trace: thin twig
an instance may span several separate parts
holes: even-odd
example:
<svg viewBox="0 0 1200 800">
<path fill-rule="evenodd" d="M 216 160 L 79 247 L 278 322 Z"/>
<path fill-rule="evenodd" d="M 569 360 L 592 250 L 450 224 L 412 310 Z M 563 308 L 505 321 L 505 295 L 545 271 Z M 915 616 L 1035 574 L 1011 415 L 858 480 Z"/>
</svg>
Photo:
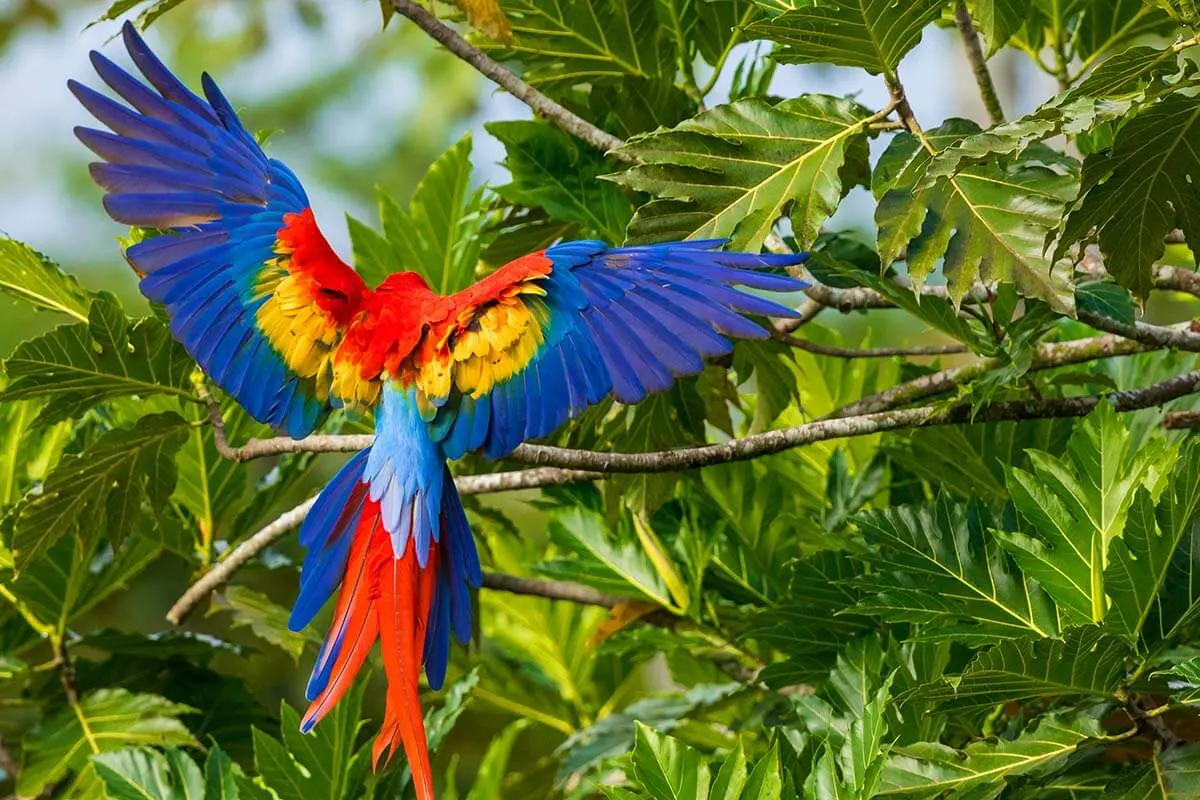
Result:
<svg viewBox="0 0 1200 800">
<path fill-rule="evenodd" d="M 969 352 L 968 348 L 961 344 L 927 345 L 868 348 L 845 348 L 821 344 L 783 333 L 777 333 L 775 338 L 789 345 L 814 354 L 846 359 L 879 358 L 902 356 L 915 357 L 960 354 Z"/>
<path fill-rule="evenodd" d="M 1163 426 L 1168 429 L 1186 429 L 1200 427 L 1200 411 L 1173 411 L 1164 414 L 1162 422 Z"/>
<path fill-rule="evenodd" d="M 69 705 L 73 708 L 77 707 L 80 699 L 75 671 L 64 636 L 53 636 L 51 641 L 54 658 L 54 664 Z"/>
<path fill-rule="evenodd" d="M 285 534 L 299 526 L 307 516 L 316 501 L 314 497 L 287 511 L 235 547 L 218 563 L 194 583 L 176 602 L 166 614 L 167 621 L 178 626 L 201 600 L 229 579 L 239 568 Z M 470 476 L 460 476 L 454 480 L 461 496 L 569 484 L 604 478 L 598 473 L 550 468 L 538 468 Z"/>
<path fill-rule="evenodd" d="M 564 130 L 603 152 L 615 151 L 624 145 L 624 141 L 602 130 L 549 98 L 467 41 L 454 30 L 440 21 L 430 12 L 411 0 L 391 0 L 392 7 L 400 14 L 410 20 L 451 52 L 530 107 L 535 113 L 548 119 Z M 612 154 L 619 158 L 629 158 L 618 152 Z"/>
<path fill-rule="evenodd" d="M 629 599 L 608 594 L 584 585 L 563 581 L 523 577 L 486 571 L 483 576 L 483 587 L 490 589 L 509 593 L 539 597 L 607 608 L 612 608 Z"/>
<path fill-rule="evenodd" d="M 959 0 L 956 9 L 955 20 L 977 83 L 980 91 L 981 97 L 992 125 L 999 125 L 1005 121 L 1004 113 L 980 43 L 979 36 L 964 0 Z"/>
<path fill-rule="evenodd" d="M 951 391 L 1001 364 L 998 359 L 986 359 L 972 364 L 946 369 L 905 382 L 853 402 L 834 412 L 829 418 L 837 418 L 879 412 Z M 1038 345 L 1033 351 L 1029 371 L 1037 371 L 1116 356 L 1149 351 L 1150 346 L 1110 334 L 1105 336 Z"/>
</svg>

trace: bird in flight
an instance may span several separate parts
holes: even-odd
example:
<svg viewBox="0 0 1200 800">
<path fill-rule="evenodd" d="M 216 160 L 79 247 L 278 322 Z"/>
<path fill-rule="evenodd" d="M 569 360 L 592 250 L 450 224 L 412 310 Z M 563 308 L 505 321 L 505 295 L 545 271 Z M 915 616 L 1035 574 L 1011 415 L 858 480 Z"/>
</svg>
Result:
<svg viewBox="0 0 1200 800">
<path fill-rule="evenodd" d="M 477 549 L 447 463 L 473 451 L 497 460 L 526 440 L 544 437 L 607 396 L 631 405 L 704 368 L 705 359 L 730 353 L 733 338 L 763 339 L 769 333 L 746 315 L 792 317 L 793 310 L 753 292 L 795 292 L 806 285 L 777 270 L 804 261 L 804 255 L 764 255 L 722 251 L 723 240 L 695 240 L 622 248 L 591 240 L 563 242 L 515 260 L 458 293 L 441 297 L 416 273 L 399 271 L 372 289 L 333 251 L 318 227 L 303 188 L 289 167 L 266 155 L 207 73 L 198 96 L 169 71 L 128 23 L 122 39 L 140 79 L 95 51 L 90 56 L 97 75 L 124 103 L 71 80 L 68 87 L 105 129 L 76 128 L 76 135 L 100 160 L 89 167 L 116 222 L 147 229 L 147 237 L 124 250 L 147 298 L 165 307 L 172 332 L 210 378 L 257 419 L 294 438 L 305 437 L 337 406 L 374 412 L 375 444 L 352 457 L 322 491 L 298 535 L 307 551 L 289 627 L 304 629 L 337 590 L 332 622 L 312 669 L 302 730 L 310 731 L 344 694 L 378 639 L 388 684 L 384 721 L 374 744 L 374 762 L 403 746 L 420 800 L 432 800 L 434 792 L 418 691 L 422 667 L 431 688 L 442 687 L 452 638 L 466 644 L 472 633 L 471 593 L 483 580 Z"/>
</svg>

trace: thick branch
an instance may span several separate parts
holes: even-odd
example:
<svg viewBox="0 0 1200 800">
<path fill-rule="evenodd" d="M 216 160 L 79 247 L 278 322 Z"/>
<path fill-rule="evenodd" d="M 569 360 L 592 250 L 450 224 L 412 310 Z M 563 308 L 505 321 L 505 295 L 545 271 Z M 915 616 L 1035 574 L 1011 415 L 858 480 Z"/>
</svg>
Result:
<svg viewBox="0 0 1200 800">
<path fill-rule="evenodd" d="M 986 63 L 978 34 L 964 0 L 958 0 L 955 17 L 958 30 L 963 41 L 967 57 L 971 65 L 986 110 L 992 125 L 1002 124 L 1005 118 L 992 77 Z"/>
<path fill-rule="evenodd" d="M 613 151 L 625 144 L 622 140 L 606 132 L 552 100 L 468 42 L 454 30 L 437 19 L 432 13 L 411 0 L 389 0 L 398 14 L 405 16 L 448 50 L 530 107 L 535 113 L 548 119 L 564 130 L 603 152 Z M 613 153 L 618 157 L 622 157 L 620 153 Z"/>
</svg>

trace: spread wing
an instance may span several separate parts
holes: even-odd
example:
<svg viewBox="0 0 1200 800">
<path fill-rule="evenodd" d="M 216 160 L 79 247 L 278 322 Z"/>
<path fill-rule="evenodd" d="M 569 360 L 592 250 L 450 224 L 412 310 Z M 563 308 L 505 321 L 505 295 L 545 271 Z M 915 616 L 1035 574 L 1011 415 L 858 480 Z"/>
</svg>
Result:
<svg viewBox="0 0 1200 800">
<path fill-rule="evenodd" d="M 116 221 L 158 231 L 125 251 L 127 258 L 141 277 L 142 294 L 165 305 L 173 332 L 210 377 L 257 419 L 298 438 L 311 433 L 330 404 L 331 355 L 367 289 L 357 274 L 336 256 L 316 225 L 304 191 L 294 174 L 281 162 L 268 158 L 209 76 L 203 76 L 204 99 L 189 91 L 156 57 L 129 23 L 122 29 L 126 49 L 148 83 L 142 82 L 93 51 L 91 60 L 100 78 L 129 105 L 124 105 L 72 80 L 68 86 L 79 100 L 110 131 L 76 128 L 77 137 L 104 161 L 91 165 L 92 177 L 105 189 L 104 207 Z"/>
<path fill-rule="evenodd" d="M 481 448 L 488 457 L 500 457 L 527 439 L 544 436 L 610 393 L 628 405 L 669 387 L 676 378 L 702 371 L 705 358 L 730 353 L 730 338 L 766 338 L 769 333 L 744 315 L 793 316 L 793 310 L 740 289 L 797 292 L 805 283 L 761 269 L 801 263 L 805 255 L 760 255 L 719 251 L 720 239 L 620 248 L 593 241 L 568 242 L 513 262 L 448 300 L 445 319 L 434 322 L 412 361 L 412 374 L 400 379 L 415 382 L 434 435 L 450 459 Z"/>
</svg>

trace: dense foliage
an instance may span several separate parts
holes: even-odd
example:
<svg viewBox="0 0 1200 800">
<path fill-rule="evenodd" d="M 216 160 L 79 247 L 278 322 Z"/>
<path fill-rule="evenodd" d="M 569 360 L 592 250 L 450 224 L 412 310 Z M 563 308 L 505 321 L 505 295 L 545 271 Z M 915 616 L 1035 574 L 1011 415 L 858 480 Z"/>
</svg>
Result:
<svg viewBox="0 0 1200 800">
<path fill-rule="evenodd" d="M 726 235 L 736 247 L 814 249 L 803 323 L 775 341 L 738 343 L 734 357 L 631 409 L 604 402 L 548 443 L 582 451 L 653 452 L 786 430 L 792 438 L 756 458 L 466 499 L 487 570 L 502 578 L 480 593 L 477 644 L 454 654 L 448 691 L 427 695 L 427 723 L 445 798 L 546 798 L 1186 797 L 1200 792 L 1200 449 L 1183 416 L 1162 414 L 1195 406 L 1200 335 L 1170 321 L 1192 317 L 1200 288 L 1186 243 L 1200 241 L 1200 81 L 1195 68 L 1200 7 L 1191 0 L 653 0 L 466 0 L 438 12 L 476 27 L 472 44 L 623 145 L 606 154 L 557 126 L 562 116 L 487 123 L 505 150 L 506 184 L 474 189 L 469 137 L 438 156 L 405 202 L 380 189 L 378 220 L 349 220 L 355 263 L 370 284 L 399 269 L 419 270 L 439 291 L 455 291 L 506 260 L 566 237 L 630 241 Z M 408 779 L 402 763 L 371 773 L 366 718 L 381 714 L 376 683 L 364 681 L 311 736 L 297 732 L 303 680 L 318 637 L 285 628 L 300 552 L 286 536 L 258 555 L 179 629 L 163 620 L 170 599 L 311 493 L 345 456 L 297 452 L 246 463 L 223 457 L 206 403 L 216 403 L 234 444 L 272 434 L 211 390 L 155 311 L 143 315 L 52 263 L 30 244 L 0 238 L 0 290 L 61 324 L 20 344 L 4 359 L 0 403 L 0 775 L 18 797 L 341 798 L 398 796 Z M 977 45 L 981 89 L 992 122 L 916 119 L 907 99 L 941 87 L 903 83 L 899 64 L 932 26 L 960 26 L 969 52 Z M 830 64 L 876 74 L 893 102 L 875 109 L 847 96 L 770 94 L 776 64 Z M 1062 89 L 1024 117 L 1005 121 L 981 58 L 1001 52 L 1044 68 Z M 874 234 L 827 229 L 828 218 L 857 186 L 875 201 Z M 104 16 L 166 22 L 182 0 L 121 0 Z M 325 433 L 365 433 L 368 420 L 339 412 Z M 468 458 L 454 467 L 461 476 L 522 467 Z M 386 39 L 413 28 L 383 1 Z"/>
</svg>

